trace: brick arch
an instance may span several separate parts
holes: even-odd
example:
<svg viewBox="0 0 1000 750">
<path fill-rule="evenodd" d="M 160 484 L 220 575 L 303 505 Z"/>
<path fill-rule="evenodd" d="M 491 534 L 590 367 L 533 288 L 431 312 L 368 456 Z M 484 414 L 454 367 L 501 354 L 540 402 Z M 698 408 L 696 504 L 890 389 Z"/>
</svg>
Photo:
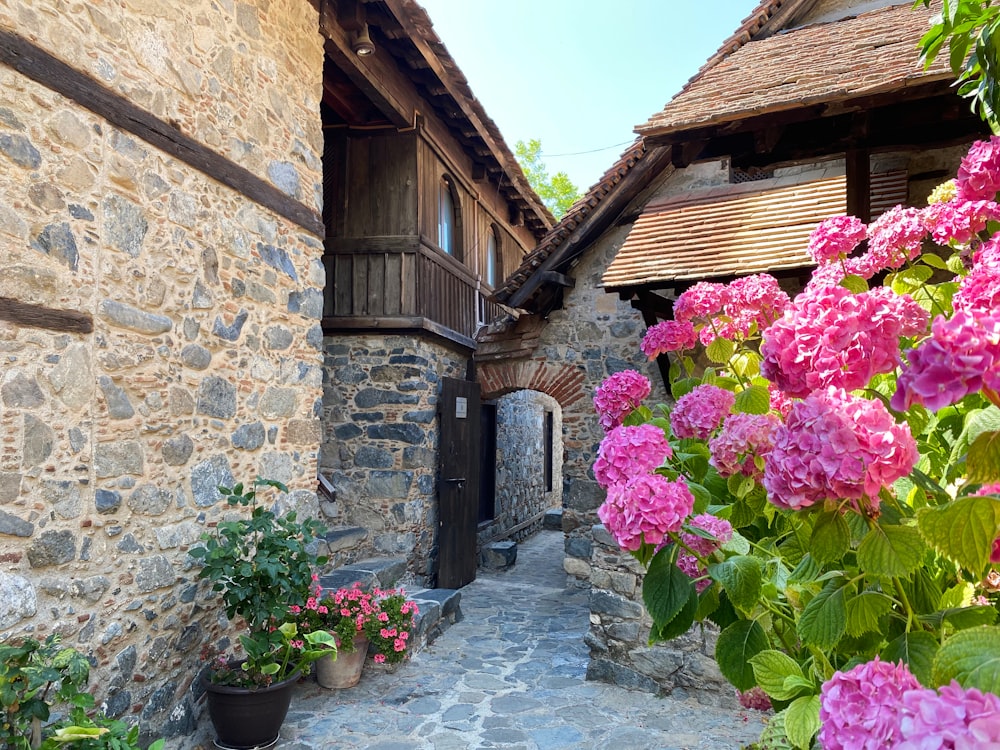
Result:
<svg viewBox="0 0 1000 750">
<path fill-rule="evenodd" d="M 478 364 L 477 371 L 483 399 L 494 399 L 519 390 L 533 390 L 541 392 L 553 397 L 564 409 L 584 396 L 583 385 L 586 375 L 585 370 L 581 367 L 568 364 L 555 364 L 542 360 L 527 360 L 507 361 L 502 360 Z"/>
</svg>

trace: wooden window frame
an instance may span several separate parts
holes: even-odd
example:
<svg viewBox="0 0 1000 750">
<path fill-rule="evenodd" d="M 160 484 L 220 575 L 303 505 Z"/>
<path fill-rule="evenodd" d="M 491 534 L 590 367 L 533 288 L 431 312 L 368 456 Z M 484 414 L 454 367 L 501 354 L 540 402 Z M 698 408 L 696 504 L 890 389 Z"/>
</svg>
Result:
<svg viewBox="0 0 1000 750">
<path fill-rule="evenodd" d="M 439 183 L 438 198 L 438 246 L 444 253 L 453 257 L 458 261 L 463 261 L 462 234 L 462 217 L 460 197 L 454 180 L 449 174 L 443 174 Z M 449 242 L 445 241 L 445 222 L 447 218 L 451 218 Z M 446 205 L 443 198 L 446 194 L 449 198 L 451 205 L 450 217 L 446 212 Z"/>
</svg>

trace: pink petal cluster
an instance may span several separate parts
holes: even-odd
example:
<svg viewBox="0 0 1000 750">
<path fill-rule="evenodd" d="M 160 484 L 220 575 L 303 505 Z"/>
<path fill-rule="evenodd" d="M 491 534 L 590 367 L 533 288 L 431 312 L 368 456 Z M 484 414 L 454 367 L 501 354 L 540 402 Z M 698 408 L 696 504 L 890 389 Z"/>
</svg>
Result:
<svg viewBox="0 0 1000 750">
<path fill-rule="evenodd" d="M 892 746 L 896 750 L 986 750 L 1000 747 L 1000 697 L 990 693 L 983 693 L 975 688 L 964 689 L 954 681 L 936 691 L 932 689 L 915 689 L 904 692 L 899 709 L 899 742 Z"/>
<path fill-rule="evenodd" d="M 695 346 L 697 339 L 693 324 L 689 321 L 665 320 L 653 326 L 648 329 L 641 343 L 641 350 L 649 359 L 653 359 L 662 354 L 669 352 L 691 349 Z"/>
<path fill-rule="evenodd" d="M 706 532 L 715 538 L 710 539 L 697 534 L 685 532 L 681 534 L 681 539 L 686 546 L 703 557 L 707 557 L 732 539 L 733 531 L 731 524 L 727 521 L 706 513 L 693 517 L 690 521 L 690 525 Z M 700 579 L 704 577 L 707 570 L 696 557 L 682 547 L 678 554 L 677 564 L 679 569 L 692 579 Z M 706 578 L 695 583 L 696 589 L 700 593 L 712 583 Z"/>
<path fill-rule="evenodd" d="M 643 424 L 636 426 L 619 426 L 607 433 L 600 446 L 593 468 L 595 478 L 602 487 L 607 488 L 615 484 L 626 482 L 639 475 L 649 473 L 658 467 L 672 455 L 672 450 L 662 429 L 651 424 Z"/>
<path fill-rule="evenodd" d="M 774 431 L 774 445 L 766 463 L 763 480 L 770 501 L 779 507 L 789 509 L 805 508 L 828 499 L 860 500 L 865 494 L 876 503 L 879 490 L 909 473 L 918 459 L 917 447 L 905 423 L 896 423 L 881 401 L 856 397 L 839 388 L 832 387 L 814 393 L 794 404 L 785 422 Z"/>
<path fill-rule="evenodd" d="M 882 750 L 892 746 L 900 738 L 899 705 L 906 691 L 920 688 L 920 684 L 905 665 L 883 662 L 877 656 L 873 661 L 861 664 L 845 672 L 836 672 L 833 677 L 822 685 L 820 699 L 820 719 L 822 724 L 818 738 L 823 750 Z"/>
<path fill-rule="evenodd" d="M 921 210 L 921 220 L 930 233 L 934 241 L 941 245 L 948 245 L 951 241 L 958 245 L 966 245 L 985 228 L 987 221 L 1000 219 L 1000 205 L 990 200 L 981 200 L 969 201 L 956 199 L 943 203 L 934 203 Z"/>
<path fill-rule="evenodd" d="M 1000 310 L 1000 263 L 977 263 L 969 273 L 960 280 L 958 289 L 954 295 L 952 301 L 955 310 L 978 315 L 991 315 Z"/>
<path fill-rule="evenodd" d="M 636 370 L 624 370 L 611 375 L 596 389 L 593 401 L 602 427 L 606 431 L 621 425 L 626 416 L 636 409 L 651 392 L 650 380 Z"/>
<path fill-rule="evenodd" d="M 728 284 L 729 300 L 724 309 L 724 314 L 730 320 L 721 322 L 718 327 L 719 335 L 730 339 L 745 338 L 754 330 L 763 331 L 779 318 L 790 303 L 790 298 L 774 277 L 768 274 L 757 274 L 739 278 Z M 705 330 L 702 330 L 702 341 L 706 345 L 712 341 L 705 341 Z"/>
<path fill-rule="evenodd" d="M 670 415 L 671 426 L 676 437 L 706 439 L 717 429 L 734 405 L 735 396 L 732 392 L 710 384 L 702 384 L 678 399 Z"/>
<path fill-rule="evenodd" d="M 726 285 L 718 283 L 706 282 L 698 282 L 681 294 L 677 299 L 674 305 L 674 319 L 680 321 L 689 321 L 693 323 L 704 323 L 709 321 L 720 313 L 729 301 L 729 291 Z"/>
<path fill-rule="evenodd" d="M 726 417 L 718 434 L 709 441 L 711 455 L 710 462 L 719 472 L 721 476 L 727 477 L 737 473 L 760 479 L 763 475 L 763 469 L 758 467 L 754 459 L 766 457 L 771 451 L 774 432 L 780 424 L 779 418 L 773 414 L 759 415 L 755 414 L 735 413 Z"/>
<path fill-rule="evenodd" d="M 868 252 L 860 260 L 865 272 L 858 275 L 868 278 L 882 270 L 898 268 L 908 260 L 912 260 L 920 254 L 922 243 L 929 231 L 921 220 L 921 211 L 915 208 L 903 207 L 897 205 L 877 218 L 868 228 L 869 242 Z"/>
<path fill-rule="evenodd" d="M 934 411 L 961 400 L 966 394 L 978 392 L 984 387 L 994 391 L 1000 388 L 1000 316 L 978 316 L 958 310 L 950 320 L 938 315 L 932 323 L 931 336 L 920 343 L 918 347 L 907 351 L 908 362 L 897 379 L 897 389 L 891 400 L 892 408 L 899 411 L 906 410 L 916 402 Z"/>
<path fill-rule="evenodd" d="M 758 686 L 755 686 L 748 691 L 741 691 L 737 690 L 737 698 L 739 702 L 744 708 L 761 711 L 768 711 L 773 709 L 769 696 Z"/>
<path fill-rule="evenodd" d="M 993 136 L 987 141 L 975 141 L 963 159 L 957 173 L 956 184 L 956 196 L 963 200 L 993 200 L 1000 189 L 1000 138 Z"/>
<path fill-rule="evenodd" d="M 899 335 L 914 330 L 922 315 L 912 300 L 902 299 L 887 287 L 855 295 L 843 287 L 829 286 L 809 290 L 799 294 L 780 320 L 765 331 L 761 348 L 761 374 L 791 396 L 803 397 L 816 389 L 832 385 L 854 390 L 864 387 L 875 374 L 892 372 L 899 361 Z"/>
<path fill-rule="evenodd" d="M 668 533 L 675 533 L 679 531 L 685 518 L 690 515 L 695 500 L 682 477 L 672 482 L 659 474 L 645 474 L 634 477 L 631 481 L 611 485 L 608 489 L 606 499 L 598 510 L 598 517 L 624 550 L 637 551 L 643 542 L 655 546 L 662 545 Z"/>
<path fill-rule="evenodd" d="M 818 264 L 834 261 L 847 256 L 865 239 L 867 232 L 865 224 L 857 217 L 842 215 L 824 219 L 811 233 L 807 250 L 814 262 Z"/>
</svg>

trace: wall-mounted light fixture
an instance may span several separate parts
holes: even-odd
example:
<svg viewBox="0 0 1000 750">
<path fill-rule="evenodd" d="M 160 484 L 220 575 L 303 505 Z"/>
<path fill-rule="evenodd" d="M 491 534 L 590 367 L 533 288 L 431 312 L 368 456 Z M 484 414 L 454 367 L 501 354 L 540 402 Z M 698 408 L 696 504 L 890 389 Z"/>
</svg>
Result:
<svg viewBox="0 0 1000 750">
<path fill-rule="evenodd" d="M 374 54 L 376 48 L 370 37 L 367 23 L 364 23 L 359 31 L 353 33 L 352 48 L 355 54 L 359 56 L 369 56 Z"/>
</svg>

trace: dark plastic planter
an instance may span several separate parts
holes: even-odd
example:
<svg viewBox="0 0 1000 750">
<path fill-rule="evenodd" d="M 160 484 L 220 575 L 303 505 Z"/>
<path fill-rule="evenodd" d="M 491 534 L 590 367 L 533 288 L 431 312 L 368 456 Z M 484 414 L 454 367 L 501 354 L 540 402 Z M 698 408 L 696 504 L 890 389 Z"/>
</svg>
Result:
<svg viewBox="0 0 1000 750">
<path fill-rule="evenodd" d="M 206 677 L 204 684 L 208 700 L 209 714 L 217 735 L 216 745 L 227 750 L 250 750 L 269 747 L 275 743 L 289 707 L 294 685 L 301 675 L 297 673 L 284 681 L 261 688 L 252 689 L 232 686 L 213 684 Z"/>
</svg>

